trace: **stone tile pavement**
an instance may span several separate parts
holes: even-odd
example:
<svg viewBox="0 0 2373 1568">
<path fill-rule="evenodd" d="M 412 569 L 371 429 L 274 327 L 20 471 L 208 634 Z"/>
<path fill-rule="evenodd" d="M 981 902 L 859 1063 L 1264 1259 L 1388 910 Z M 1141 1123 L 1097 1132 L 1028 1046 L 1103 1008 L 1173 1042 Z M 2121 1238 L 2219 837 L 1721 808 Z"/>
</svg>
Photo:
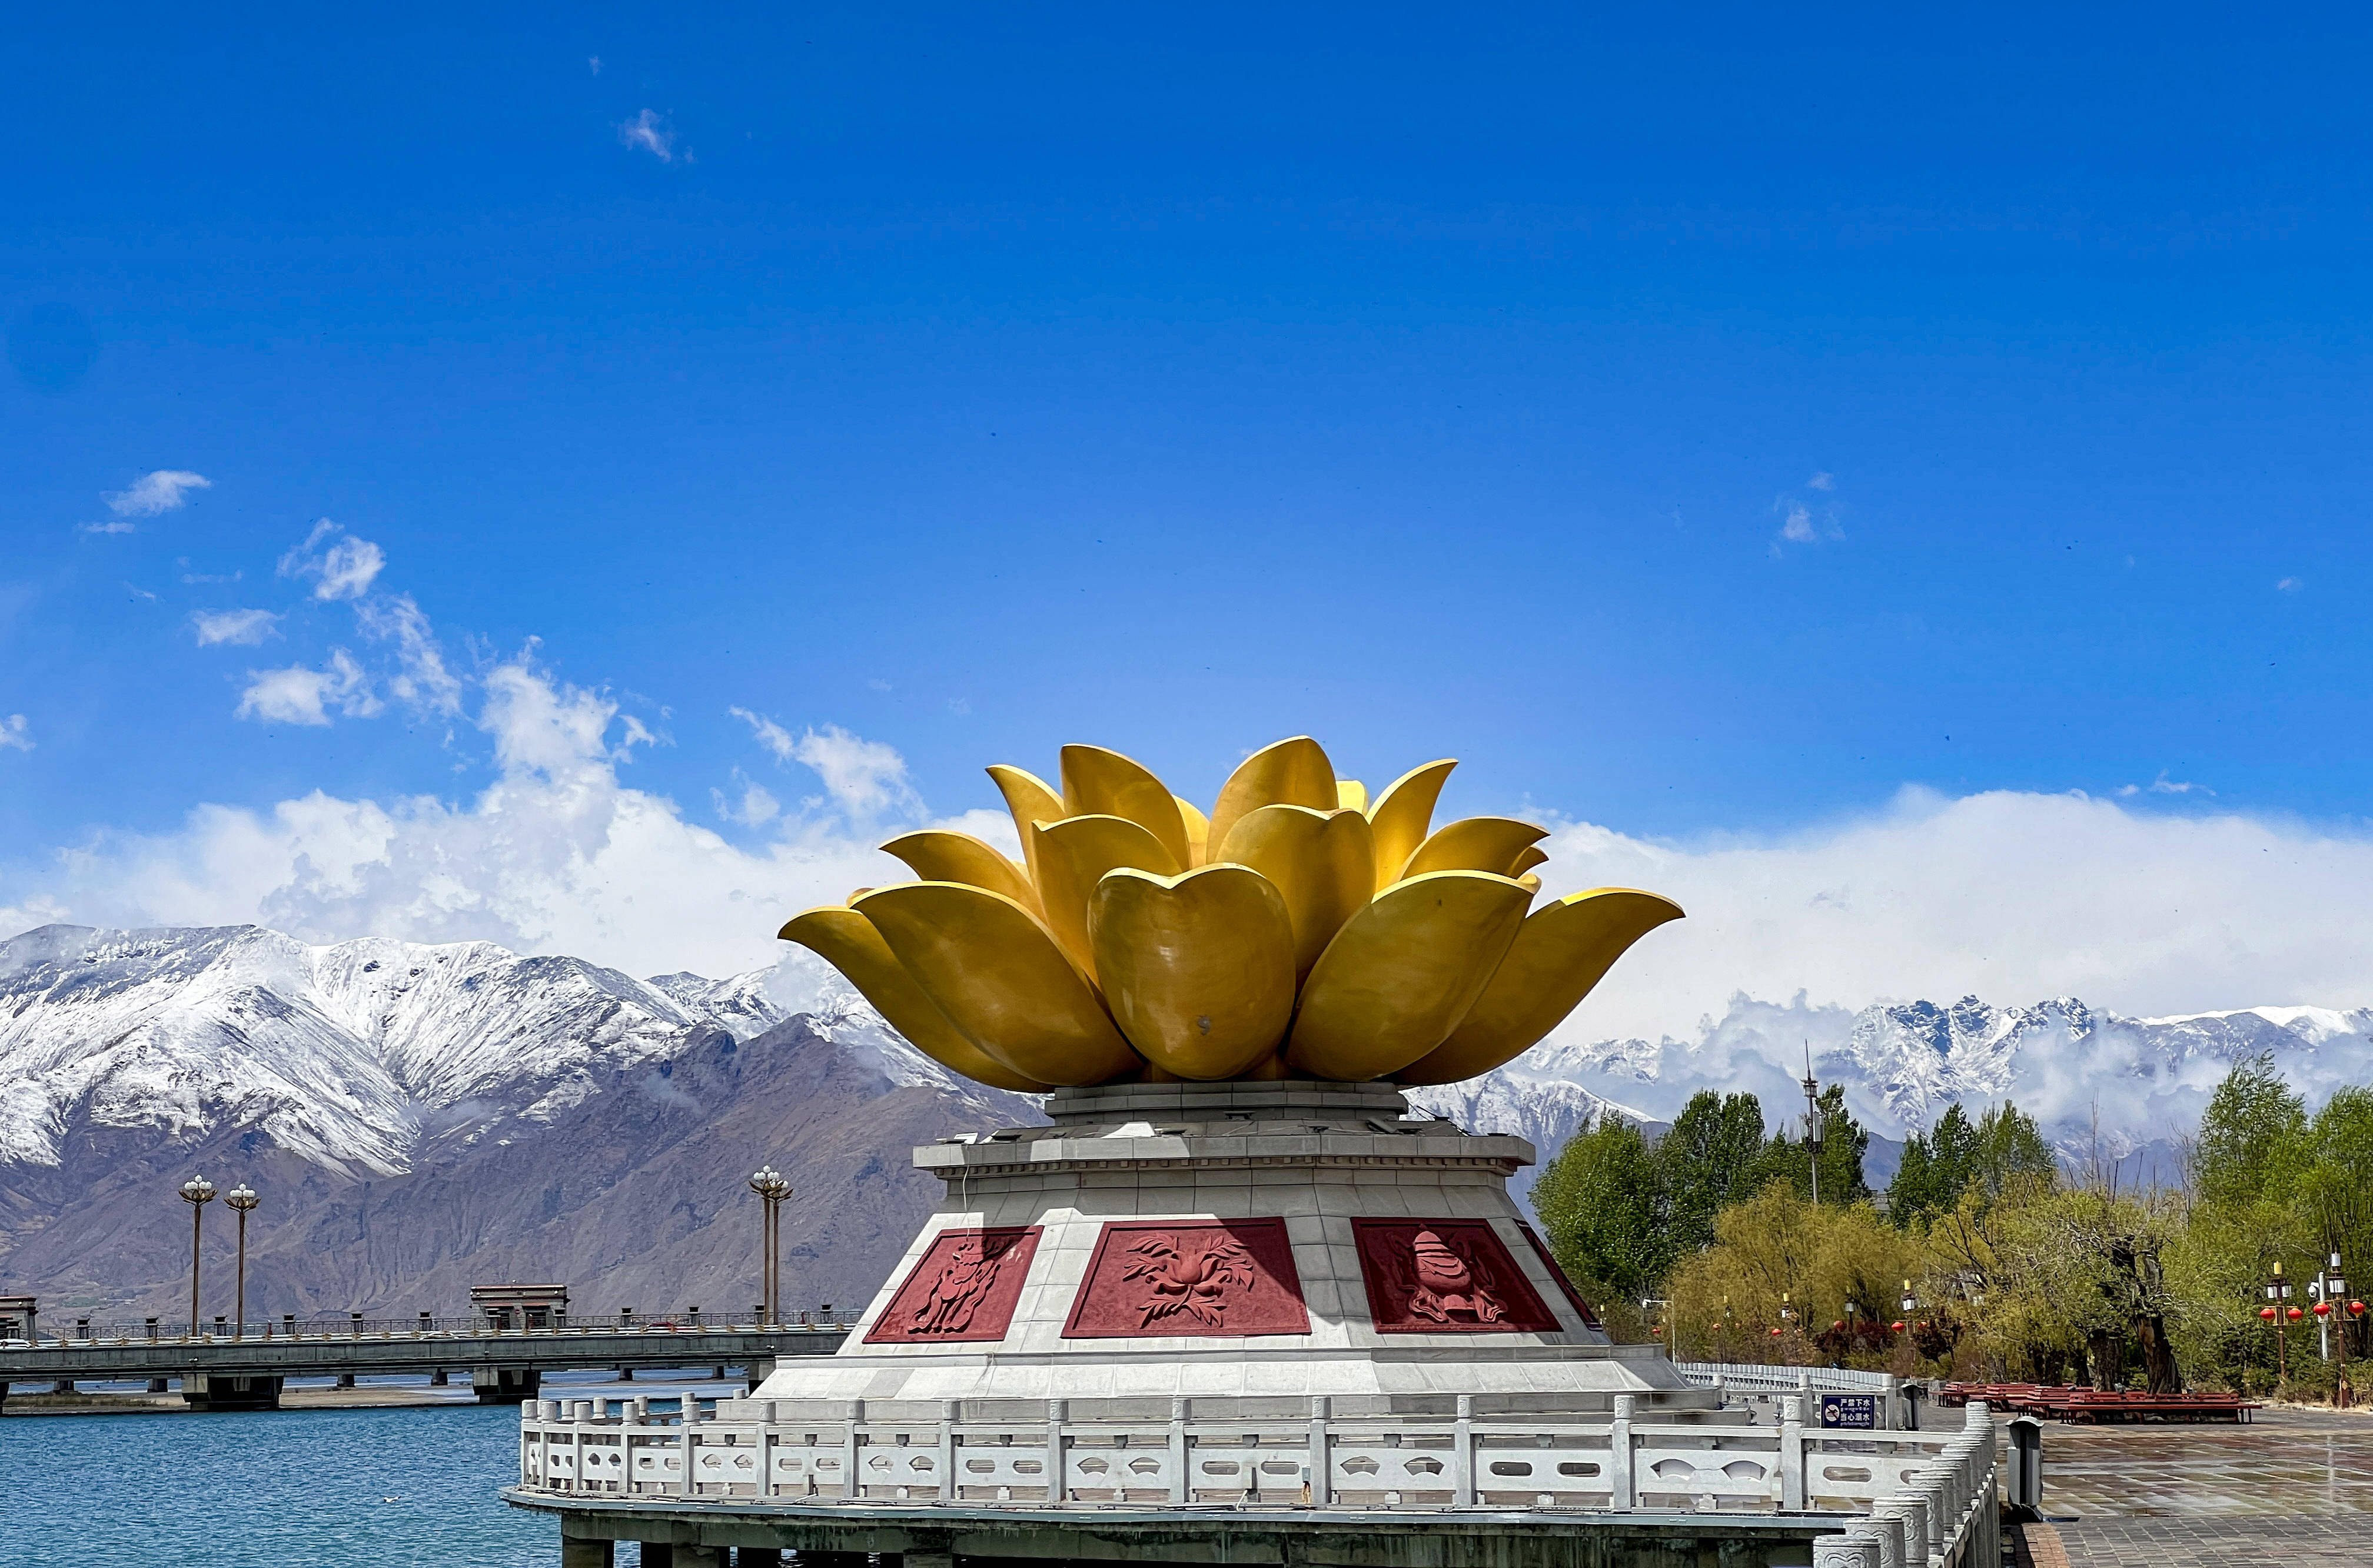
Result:
<svg viewBox="0 0 2373 1568">
<path fill-rule="evenodd" d="M 2044 1430 L 2046 1530 L 2030 1527 L 2021 1568 L 2268 1568 L 2278 1563 L 2373 1565 L 2373 1415 L 2268 1410 L 2249 1425 L 2138 1425 L 2092 1427 L 2047 1423 Z"/>
</svg>

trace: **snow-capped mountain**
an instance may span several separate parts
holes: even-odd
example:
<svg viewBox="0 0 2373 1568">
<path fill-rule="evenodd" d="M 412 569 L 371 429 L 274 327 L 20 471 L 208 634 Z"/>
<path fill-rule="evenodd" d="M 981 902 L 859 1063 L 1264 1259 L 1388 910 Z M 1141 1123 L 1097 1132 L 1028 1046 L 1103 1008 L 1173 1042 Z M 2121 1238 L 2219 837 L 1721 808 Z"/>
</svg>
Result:
<svg viewBox="0 0 2373 1568">
<path fill-rule="evenodd" d="M 2216 1084 L 2238 1059 L 2264 1051 L 2313 1104 L 2342 1084 L 2373 1080 L 2373 1011 L 2278 1006 L 2163 1017 L 2126 1017 L 2064 996 L 2027 1006 L 1997 1006 L 1970 996 L 1954 1003 L 1886 1002 L 1853 1011 L 1736 999 L 1722 1019 L 1703 1021 L 1692 1038 L 1543 1045 L 1516 1063 L 1536 1079 L 1572 1080 L 1667 1118 L 1698 1089 L 1752 1090 L 1773 1119 L 1802 1109 L 1801 1078 L 1808 1069 L 1823 1083 L 1842 1082 L 1855 1115 L 1881 1137 L 1900 1138 L 1928 1126 L 1953 1102 L 1976 1107 L 2007 1099 L 2017 1103 L 2072 1151 L 2098 1127 L 2110 1153 L 2122 1152 L 2189 1131 Z"/>
<path fill-rule="evenodd" d="M 915 1052 L 845 987 L 789 1015 L 759 976 L 637 978 L 567 957 L 521 957 L 492 944 L 363 941 L 312 946 L 257 927 L 127 931 L 50 926 L 0 944 L 0 1282 L 88 1311 L 170 1310 L 188 1249 L 187 1216 L 170 1189 L 193 1170 L 263 1189 L 251 1257 L 251 1293 L 283 1310 L 456 1307 L 468 1282 L 493 1278 L 562 1278 L 614 1305 L 750 1300 L 742 1176 L 761 1160 L 780 1165 L 801 1195 L 785 1270 L 791 1300 L 861 1299 L 936 1198 L 936 1185 L 885 1150 L 1037 1117 L 1034 1103 L 963 1081 Z"/>
<path fill-rule="evenodd" d="M 783 1018 L 750 976 L 716 983 L 679 975 L 650 983 L 567 957 L 520 957 L 488 942 L 423 945 L 377 938 L 314 947 L 256 926 L 125 931 L 51 925 L 0 943 L 0 1164 L 56 1164 L 65 1130 L 81 1117 L 108 1127 L 147 1127 L 172 1137 L 202 1135 L 217 1126 L 259 1127 L 278 1146 L 333 1169 L 391 1176 L 412 1168 L 427 1142 L 476 1136 L 509 1117 L 544 1120 L 581 1098 L 595 1073 L 672 1058 L 704 1029 L 749 1039 Z"/>
<path fill-rule="evenodd" d="M 269 1187 L 251 1277 L 286 1304 L 337 1308 L 450 1306 L 474 1278 L 554 1276 L 627 1302 L 735 1300 L 748 1269 L 742 1175 L 762 1159 L 782 1165 L 804 1195 L 787 1267 L 795 1293 L 852 1301 L 871 1287 L 937 1192 L 906 1166 L 905 1147 L 943 1134 L 1038 1119 L 1035 1103 L 963 1081 L 913 1050 L 837 977 L 777 971 L 715 979 L 682 973 L 643 979 L 565 956 L 522 957 L 488 943 L 302 942 L 257 926 L 125 931 L 52 925 L 0 943 L 0 1283 L 101 1308 L 167 1307 L 187 1257 L 187 1219 L 170 1189 L 193 1169 Z M 2015 1099 L 2075 1153 L 2098 1121 L 2114 1154 L 2184 1131 L 2234 1059 L 2265 1049 L 2311 1098 L 2373 1075 L 2373 1013 L 2283 1006 L 2159 1018 L 2122 1017 L 2064 997 L 2024 1007 L 1893 1001 L 1855 1011 L 1741 1000 L 1685 1039 L 1553 1042 L 1469 1082 L 1415 1091 L 1413 1103 L 1474 1130 L 1518 1133 L 1548 1158 L 1589 1117 L 1667 1121 L 1697 1088 L 1755 1091 L 1773 1126 L 1800 1107 L 1804 1069 L 1839 1083 L 1875 1137 L 1873 1159 L 1952 1103 Z"/>
</svg>

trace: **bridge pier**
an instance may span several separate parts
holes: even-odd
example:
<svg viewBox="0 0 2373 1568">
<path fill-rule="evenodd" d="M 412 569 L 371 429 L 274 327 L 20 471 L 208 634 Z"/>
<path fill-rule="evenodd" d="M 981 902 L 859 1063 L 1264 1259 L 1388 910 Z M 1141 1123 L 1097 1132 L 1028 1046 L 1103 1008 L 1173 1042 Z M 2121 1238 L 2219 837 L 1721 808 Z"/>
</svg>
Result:
<svg viewBox="0 0 2373 1568">
<path fill-rule="evenodd" d="M 430 1375 L 429 1386 L 433 1387 L 445 1387 L 450 1386 L 448 1370 L 440 1367 L 434 1370 Z"/>
<path fill-rule="evenodd" d="M 260 1410 L 279 1409 L 284 1380 L 281 1375 L 186 1373 L 182 1378 L 182 1398 L 193 1409 L 207 1410 Z"/>
<path fill-rule="evenodd" d="M 561 1540 L 561 1568 L 614 1568 L 614 1544 L 611 1539 L 583 1538 L 563 1534 Z"/>
<path fill-rule="evenodd" d="M 473 1372 L 473 1384 L 478 1403 L 520 1405 L 539 1396 L 541 1375 L 538 1369 L 485 1368 Z"/>
<path fill-rule="evenodd" d="M 147 1379 L 146 1391 L 152 1394 L 162 1394 L 170 1391 L 170 1378 L 157 1376 Z"/>
</svg>

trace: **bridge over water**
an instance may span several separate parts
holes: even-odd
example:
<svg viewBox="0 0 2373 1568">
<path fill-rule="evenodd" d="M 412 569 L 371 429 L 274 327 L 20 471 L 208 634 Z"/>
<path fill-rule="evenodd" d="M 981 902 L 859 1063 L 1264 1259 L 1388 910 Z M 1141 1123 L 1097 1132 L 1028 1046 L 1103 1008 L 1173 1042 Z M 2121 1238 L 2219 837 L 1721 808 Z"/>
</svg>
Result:
<svg viewBox="0 0 2373 1568">
<path fill-rule="evenodd" d="M 544 1373 L 567 1370 L 676 1368 L 690 1365 L 742 1365 L 755 1384 L 784 1356 L 832 1354 L 847 1338 L 850 1315 L 807 1314 L 808 1321 L 788 1324 L 669 1321 L 497 1328 L 478 1318 L 291 1328 L 270 1326 L 240 1334 L 157 1335 L 151 1325 L 77 1325 L 76 1334 L 0 1349 L 0 1406 L 11 1383 L 60 1387 L 75 1382 L 180 1378 L 183 1396 L 192 1406 L 207 1409 L 276 1409 L 287 1378 L 467 1373 L 481 1402 L 515 1404 L 537 1396 Z"/>
</svg>

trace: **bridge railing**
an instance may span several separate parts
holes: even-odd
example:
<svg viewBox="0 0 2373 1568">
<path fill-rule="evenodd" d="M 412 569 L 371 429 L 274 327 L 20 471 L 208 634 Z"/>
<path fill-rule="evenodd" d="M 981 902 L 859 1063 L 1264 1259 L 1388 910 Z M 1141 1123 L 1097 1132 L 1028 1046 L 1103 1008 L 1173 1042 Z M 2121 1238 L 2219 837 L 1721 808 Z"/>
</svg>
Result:
<svg viewBox="0 0 2373 1568">
<path fill-rule="evenodd" d="M 1726 1426 L 1642 1419 L 1634 1396 L 1616 1396 L 1610 1414 L 1478 1416 L 1465 1397 L 1453 1415 L 1332 1416 L 1327 1398 L 1310 1400 L 1308 1417 L 1194 1416 L 1189 1399 L 1174 1400 L 1169 1421 L 1071 1419 L 1069 1400 L 1050 1400 L 1038 1419 L 973 1420 L 956 1400 L 928 1420 L 913 1406 L 869 1410 L 869 1401 L 704 1400 L 686 1389 L 674 1415 L 653 1410 L 651 1396 L 534 1401 L 522 1409 L 520 1491 L 584 1501 L 654 1498 L 1045 1508 L 1284 1504 L 1420 1512 L 1465 1507 L 1856 1514 L 1850 1553 L 1835 1568 L 1992 1568 L 1996 1457 L 1991 1419 L 1976 1405 L 1957 1431 L 1847 1433 L 1806 1428 L 1798 1401 L 1779 1425 Z"/>
<path fill-rule="evenodd" d="M 582 1337 L 595 1335 L 774 1331 L 847 1328 L 860 1318 L 859 1311 L 784 1312 L 775 1323 L 761 1322 L 752 1314 L 732 1315 L 685 1309 L 676 1312 L 576 1316 L 562 1315 L 544 1322 L 502 1322 L 487 1315 L 380 1316 L 349 1314 L 332 1316 L 251 1318 L 242 1328 L 224 1318 L 193 1326 L 185 1320 L 101 1321 L 77 1318 L 65 1332 L 44 1323 L 35 1345 L 45 1346 L 122 1344 L 155 1341 L 296 1340 L 451 1338 L 456 1339 Z"/>
</svg>

